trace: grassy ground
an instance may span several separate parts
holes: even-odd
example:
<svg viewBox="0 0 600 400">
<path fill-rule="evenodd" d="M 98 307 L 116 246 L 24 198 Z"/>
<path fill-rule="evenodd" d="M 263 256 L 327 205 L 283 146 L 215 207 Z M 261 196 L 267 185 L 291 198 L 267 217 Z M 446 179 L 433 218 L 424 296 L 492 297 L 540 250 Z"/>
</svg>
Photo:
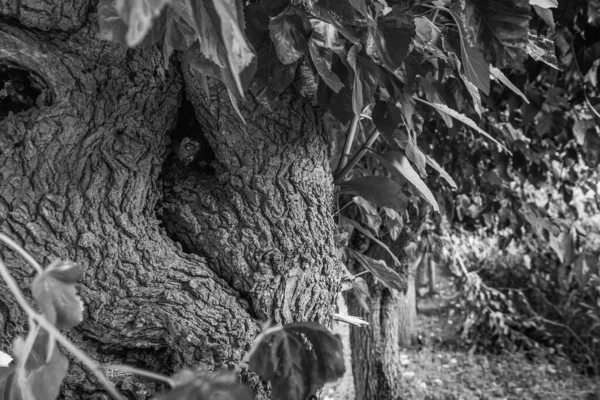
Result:
<svg viewBox="0 0 600 400">
<path fill-rule="evenodd" d="M 556 357 L 548 359 L 541 351 L 539 355 L 509 354 L 504 355 L 472 354 L 469 349 L 461 348 L 457 332 L 461 322 L 461 314 L 451 303 L 437 296 L 419 299 L 419 330 L 424 340 L 424 345 L 413 349 L 406 349 L 398 361 L 403 369 L 404 392 L 401 398 L 405 400 L 543 400 L 600 400 L 600 378 L 591 378 L 580 375 L 567 360 Z M 339 383 L 328 386 L 324 396 L 328 400 L 354 400 L 351 376 L 347 376 Z M 347 329 L 340 332 L 347 343 Z M 449 286 L 441 290 L 447 294 L 452 290 Z"/>
</svg>

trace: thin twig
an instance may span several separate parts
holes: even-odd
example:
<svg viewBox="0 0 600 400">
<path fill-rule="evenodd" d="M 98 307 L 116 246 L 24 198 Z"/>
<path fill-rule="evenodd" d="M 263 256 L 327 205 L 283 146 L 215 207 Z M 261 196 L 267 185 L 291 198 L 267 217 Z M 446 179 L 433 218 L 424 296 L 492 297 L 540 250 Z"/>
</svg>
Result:
<svg viewBox="0 0 600 400">
<path fill-rule="evenodd" d="M 19 245 L 7 236 L 1 233 L 0 234 L 0 241 L 4 242 L 8 246 L 20 254 L 36 271 L 39 274 L 43 273 L 43 270 L 39 263 L 28 253 Z"/>
<path fill-rule="evenodd" d="M 125 365 L 115 364 L 105 364 L 100 367 L 104 370 L 118 370 L 118 371 L 131 373 L 142 376 L 159 381 L 169 384 L 171 388 L 175 386 L 175 382 L 170 377 L 150 371 L 129 366 Z"/>
<path fill-rule="evenodd" d="M 360 160 L 378 138 L 380 133 L 377 129 L 374 129 L 371 134 L 367 141 L 357 153 L 335 178 L 333 184 L 338 185 L 343 181 L 345 177 Z"/>
<path fill-rule="evenodd" d="M 120 394 L 114 386 L 101 371 L 98 364 L 75 346 L 51 323 L 42 315 L 38 314 L 28 303 L 16 282 L 10 274 L 7 268 L 0 258 L 0 274 L 17 301 L 26 314 L 48 332 L 74 356 L 84 363 L 96 377 L 112 397 L 117 400 L 126 400 L 124 396 Z"/>
<path fill-rule="evenodd" d="M 342 155 L 339 162 L 336 172 L 336 175 L 345 167 L 355 138 L 357 129 L 360 119 L 360 115 L 355 114 L 350 125 L 348 132 L 346 136 L 346 139 Z"/>
</svg>

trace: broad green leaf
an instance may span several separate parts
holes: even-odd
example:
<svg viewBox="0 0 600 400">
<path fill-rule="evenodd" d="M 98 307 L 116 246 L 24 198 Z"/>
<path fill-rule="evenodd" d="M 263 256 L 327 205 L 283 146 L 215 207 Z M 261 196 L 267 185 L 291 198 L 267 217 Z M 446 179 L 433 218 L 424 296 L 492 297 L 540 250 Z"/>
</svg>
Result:
<svg viewBox="0 0 600 400">
<path fill-rule="evenodd" d="M 382 220 L 375 206 L 369 201 L 360 196 L 356 196 L 353 198 L 353 202 L 358 205 L 361 212 L 361 221 L 367 225 L 371 229 L 375 232 L 378 233 L 382 222 Z"/>
<path fill-rule="evenodd" d="M 367 9 L 366 0 L 348 0 L 353 7 L 357 10 L 364 16 L 368 15 L 367 14 Z"/>
<path fill-rule="evenodd" d="M 368 176 L 356 178 L 343 182 L 339 185 L 341 194 L 349 194 L 361 196 L 370 201 L 377 206 L 382 207 L 388 206 L 402 212 L 407 207 L 408 199 L 402 190 L 402 188 L 399 184 L 388 178 L 376 176 Z"/>
<path fill-rule="evenodd" d="M 443 104 L 447 105 L 443 95 L 442 94 L 443 88 L 439 82 L 433 82 L 423 77 L 420 81 L 420 85 L 428 101 L 434 103 Z M 450 129 L 453 125 L 453 119 L 449 115 L 438 110 L 436 111 Z"/>
<path fill-rule="evenodd" d="M 527 104 L 531 103 L 529 101 L 522 91 L 517 88 L 502 72 L 502 71 L 495 67 L 490 66 L 490 73 L 492 77 L 502 83 L 516 94 L 519 95 Z"/>
<path fill-rule="evenodd" d="M 358 301 L 360 306 L 367 312 L 370 312 L 370 295 L 368 286 L 365 280 L 361 277 L 357 277 L 351 282 L 353 292 Z"/>
<path fill-rule="evenodd" d="M 396 266 L 400 266 L 401 264 L 399 260 L 395 254 L 391 251 L 387 245 L 379 240 L 367 229 L 366 229 L 354 220 L 343 217 L 341 217 L 342 222 L 351 226 L 356 229 L 363 234 L 383 248 L 390 256 L 394 262 Z"/>
<path fill-rule="evenodd" d="M 118 14 L 126 23 L 128 28 L 125 39 L 128 46 L 132 47 L 141 44 L 147 34 L 150 30 L 154 19 L 160 15 L 163 8 L 170 1 L 166 0 L 114 0 L 115 8 Z"/>
<path fill-rule="evenodd" d="M 126 44 L 125 38 L 127 34 L 127 25 L 117 12 L 114 5 L 114 0 L 100 0 L 98 6 L 98 15 L 100 35 L 102 39 L 122 44 Z"/>
<path fill-rule="evenodd" d="M 478 127 L 476 123 L 467 116 L 449 108 L 448 106 L 441 104 L 430 103 L 426 101 L 416 97 L 414 97 L 417 101 L 421 102 L 441 111 L 446 113 L 464 124 L 475 130 L 484 136 L 495 143 L 506 151 L 511 154 L 504 146 L 482 129 Z"/>
<path fill-rule="evenodd" d="M 428 165 L 429 165 L 437 171 L 443 179 L 445 179 L 450 185 L 452 189 L 457 190 L 458 188 L 456 183 L 448 173 L 432 158 L 431 157 L 426 155 L 426 160 Z"/>
<path fill-rule="evenodd" d="M 390 13 L 369 26 L 369 38 L 367 41 L 366 53 L 374 60 L 398 76 L 399 70 L 403 65 L 409 51 L 412 40 L 416 33 L 415 25 L 412 19 L 406 15 L 397 15 L 397 13 Z"/>
<path fill-rule="evenodd" d="M 274 399 L 298 400 L 307 400 L 312 396 L 326 383 L 339 379 L 345 372 L 342 342 L 339 336 L 323 326 L 313 322 L 299 322 L 285 325 L 279 329 L 269 328 L 258 337 L 256 342 L 249 353 L 249 365 L 251 370 L 260 375 L 263 380 L 271 382 Z"/>
<path fill-rule="evenodd" d="M 181 3 L 181 5 L 173 9 L 186 19 L 190 8 L 192 11 L 195 27 L 199 39 L 200 51 L 206 58 L 215 64 L 220 68 L 227 68 L 227 51 L 222 40 L 220 35 L 221 27 L 220 20 L 213 4 L 212 0 L 201 0 L 196 1 L 188 0 L 175 1 L 175 4 Z"/>
<path fill-rule="evenodd" d="M 297 61 L 305 54 L 308 46 L 308 36 L 310 32 L 310 24 L 302 12 L 297 12 L 295 7 L 291 5 L 277 16 L 271 19 L 269 26 L 271 40 L 274 44 L 277 55 L 279 59 L 283 64 L 288 65 Z"/>
<path fill-rule="evenodd" d="M 471 45 L 467 39 L 467 35 L 464 24 L 459 15 L 451 11 L 451 13 L 459 29 L 459 34 L 462 58 L 462 64 L 465 77 L 473 84 L 487 95 L 489 95 L 490 85 L 489 64 L 485 59 L 482 53 L 476 48 Z M 471 88 L 469 91 L 472 92 Z"/>
<path fill-rule="evenodd" d="M 407 144 L 405 149 L 405 153 L 408 159 L 416 165 L 418 169 L 421 176 L 426 176 L 426 172 L 425 168 L 426 164 L 426 158 L 424 153 L 420 150 L 415 141 L 414 137 L 411 136 Z"/>
<path fill-rule="evenodd" d="M 34 346 L 25 363 L 22 362 L 25 341 L 18 336 L 15 340 L 14 345 L 15 363 L 9 367 L 0 367 L 0 398 L 4 400 L 54 400 L 58 397 L 61 385 L 66 375 L 68 368 L 68 361 L 56 345 L 48 346 L 49 335 L 40 331 L 35 340 Z"/>
<path fill-rule="evenodd" d="M 363 81 L 362 72 L 357 61 L 358 53 L 361 51 L 362 47 L 360 44 L 355 44 L 349 49 L 347 57 L 348 62 L 354 73 L 354 81 L 352 95 L 352 104 L 355 115 L 359 115 L 362 113 L 363 105 Z"/>
<path fill-rule="evenodd" d="M 390 151 L 380 156 L 374 152 L 373 156 L 381 163 L 393 174 L 399 179 L 403 181 L 407 181 L 417 192 L 421 197 L 431 204 L 435 211 L 439 213 L 439 207 L 435 198 L 430 190 L 410 164 L 407 158 L 402 153 L 395 151 Z"/>
<path fill-rule="evenodd" d="M 243 21 L 242 16 L 237 14 L 240 9 L 238 2 L 239 0 L 212 0 L 221 22 L 221 34 L 227 53 L 229 64 L 231 70 L 239 92 L 243 98 L 244 92 L 241 75 L 245 68 L 249 66 L 255 57 L 254 53 L 246 39 L 239 21 Z"/>
<path fill-rule="evenodd" d="M 331 69 L 331 49 L 321 47 L 317 47 L 315 41 L 311 39 L 309 42 L 309 49 L 312 61 L 320 77 L 327 86 L 331 88 L 334 92 L 338 93 L 344 86 L 340 79 Z"/>
<path fill-rule="evenodd" d="M 533 6 L 538 6 L 542 8 L 554 8 L 558 7 L 558 0 L 529 0 L 529 4 Z"/>
<path fill-rule="evenodd" d="M 361 265 L 372 273 L 382 284 L 388 288 L 397 290 L 401 292 L 405 292 L 407 287 L 405 282 L 399 274 L 389 267 L 387 265 L 384 260 L 376 260 L 350 248 L 346 247 L 346 251 L 356 259 Z"/>
<path fill-rule="evenodd" d="M 554 42 L 550 39 L 537 35 L 531 32 L 528 36 L 528 40 L 527 47 L 528 53 L 534 60 L 543 62 L 548 65 L 558 70 L 562 70 L 561 69 L 558 64 L 555 51 L 555 46 Z"/>
<path fill-rule="evenodd" d="M 556 25 L 553 14 L 551 10 L 547 8 L 543 8 L 539 6 L 535 5 L 534 4 L 533 8 L 538 16 L 548 25 L 550 29 L 549 33 L 553 33 L 556 29 Z"/>
<path fill-rule="evenodd" d="M 505 67 L 511 67 L 520 68 L 527 56 L 527 49 L 530 13 L 530 8 L 528 0 L 487 0 L 470 2 L 478 14 L 481 27 L 479 28 L 481 41 L 485 49 L 492 51 L 495 66 L 500 68 Z M 472 21 L 463 21 L 466 25 Z"/>
<path fill-rule="evenodd" d="M 180 371 L 172 377 L 175 385 L 171 390 L 154 396 L 151 400 L 201 400 L 205 399 L 232 400 L 252 400 L 253 396 L 249 388 L 238 381 L 236 372 L 226 371 L 213 372 L 196 368 L 194 369 L 185 369 Z"/>
<path fill-rule="evenodd" d="M 47 318 L 51 322 L 59 329 L 69 329 L 75 326 L 81 322 L 83 318 L 83 304 L 76 292 L 75 283 L 83 276 L 83 271 L 79 265 L 68 261 L 57 260 L 52 263 L 41 273 L 36 276 L 32 284 L 32 294 Z"/>
<path fill-rule="evenodd" d="M 263 2 L 253 4 L 247 7 L 247 18 L 248 26 L 246 32 L 251 43 L 257 53 L 257 68 L 253 79 L 250 85 L 250 89 L 260 102 L 269 109 L 273 109 L 278 96 L 291 84 L 294 79 L 298 62 L 294 62 L 288 65 L 283 64 L 279 59 L 274 45 L 270 38 L 269 28 L 270 16 L 266 7 L 270 2 L 261 1 Z"/>
<path fill-rule="evenodd" d="M 378 100 L 372 110 L 371 115 L 373 122 L 377 128 L 390 144 L 395 143 L 394 134 L 395 129 L 399 126 L 402 121 L 401 110 L 392 103 Z"/>
<path fill-rule="evenodd" d="M 168 9 L 166 13 L 167 17 L 166 27 L 163 46 L 163 54 L 167 67 L 170 56 L 174 50 L 181 51 L 187 51 L 196 42 L 197 38 L 194 28 L 188 25 L 184 19 L 183 19 L 171 9 Z"/>
</svg>

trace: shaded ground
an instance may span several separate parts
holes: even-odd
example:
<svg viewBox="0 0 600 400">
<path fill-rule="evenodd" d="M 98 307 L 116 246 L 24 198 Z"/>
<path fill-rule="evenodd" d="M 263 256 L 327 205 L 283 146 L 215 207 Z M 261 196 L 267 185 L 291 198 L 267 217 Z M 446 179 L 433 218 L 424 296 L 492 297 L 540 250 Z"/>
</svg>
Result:
<svg viewBox="0 0 600 400">
<path fill-rule="evenodd" d="M 402 394 L 403 400 L 571 400 L 600 400 L 600 379 L 581 376 L 568 360 L 554 356 L 548 359 L 541 350 L 539 355 L 531 354 L 525 355 L 520 353 L 503 355 L 475 354 L 460 345 L 458 330 L 462 322 L 462 315 L 454 306 L 454 301 L 443 298 L 452 296 L 454 288 L 451 280 L 441 279 L 438 288 L 440 295 L 421 297 L 419 301 L 418 327 L 423 344 L 418 347 L 405 350 L 398 361 L 404 368 L 403 378 L 405 390 Z M 348 386 L 352 384 L 351 377 L 346 377 L 339 382 L 326 388 L 325 400 L 353 400 L 352 391 Z M 341 329 L 340 333 L 343 339 L 347 340 L 347 329 Z"/>
</svg>

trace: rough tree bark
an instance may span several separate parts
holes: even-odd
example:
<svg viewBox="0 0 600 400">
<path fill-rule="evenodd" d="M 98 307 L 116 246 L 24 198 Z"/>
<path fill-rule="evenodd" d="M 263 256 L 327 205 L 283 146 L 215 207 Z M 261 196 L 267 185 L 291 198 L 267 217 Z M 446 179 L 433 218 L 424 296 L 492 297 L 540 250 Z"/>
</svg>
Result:
<svg viewBox="0 0 600 400">
<path fill-rule="evenodd" d="M 280 323 L 298 320 L 328 321 L 340 284 L 333 237 L 332 186 L 322 125 L 315 109 L 292 89 L 285 93 L 275 112 L 269 112 L 250 99 L 242 105 L 246 126 L 237 117 L 222 86 L 211 82 L 210 98 L 204 97 L 183 56 L 166 71 L 158 48 L 132 50 L 98 40 L 96 3 L 82 0 L 0 1 L 0 82 L 23 83 L 17 94 L 2 105 L 12 110 L 0 112 L 0 231 L 14 238 L 43 264 L 60 257 L 82 263 L 86 274 L 78 287 L 86 307 L 84 322 L 67 334 L 79 346 L 100 362 L 124 363 L 168 374 L 185 366 L 200 365 L 210 369 L 232 367 L 240 361 L 259 329 L 259 320 L 271 318 Z M 4 285 L 0 286 L 1 349 L 8 351 L 13 337 L 24 332 L 28 322 Z M 77 363 L 72 365 L 61 396 L 67 399 L 105 399 L 105 394 Z M 169 136 L 188 137 L 210 146 L 203 168 L 176 161 Z M 109 376 L 130 399 L 147 399 L 158 387 L 147 380 L 120 373 Z M 29 285 L 33 272 L 7 248 L 0 246 L 0 254 L 24 290 Z M 191 102 L 201 131 L 177 132 L 178 111 L 187 98 Z M 256 377 L 243 372 L 243 377 L 258 391 L 258 399 L 267 398 Z"/>
<path fill-rule="evenodd" d="M 371 312 L 367 314 L 353 295 L 348 295 L 348 311 L 350 315 L 360 316 L 369 322 L 369 326 L 363 328 L 351 327 L 350 336 L 356 399 L 367 400 L 395 400 L 400 399 L 402 381 L 401 377 L 402 367 L 399 361 L 402 348 L 416 344 L 417 335 L 416 328 L 416 308 L 415 271 L 409 270 L 407 276 L 407 290 L 405 294 L 390 290 L 378 283 L 368 273 L 365 277 L 369 286 L 371 298 Z M 367 255 L 375 259 L 384 259 L 389 266 L 395 264 L 387 252 L 375 243 L 371 243 Z M 397 256 L 402 257 L 403 249 L 407 239 L 402 235 L 395 241 L 388 239 L 384 241 Z"/>
</svg>

